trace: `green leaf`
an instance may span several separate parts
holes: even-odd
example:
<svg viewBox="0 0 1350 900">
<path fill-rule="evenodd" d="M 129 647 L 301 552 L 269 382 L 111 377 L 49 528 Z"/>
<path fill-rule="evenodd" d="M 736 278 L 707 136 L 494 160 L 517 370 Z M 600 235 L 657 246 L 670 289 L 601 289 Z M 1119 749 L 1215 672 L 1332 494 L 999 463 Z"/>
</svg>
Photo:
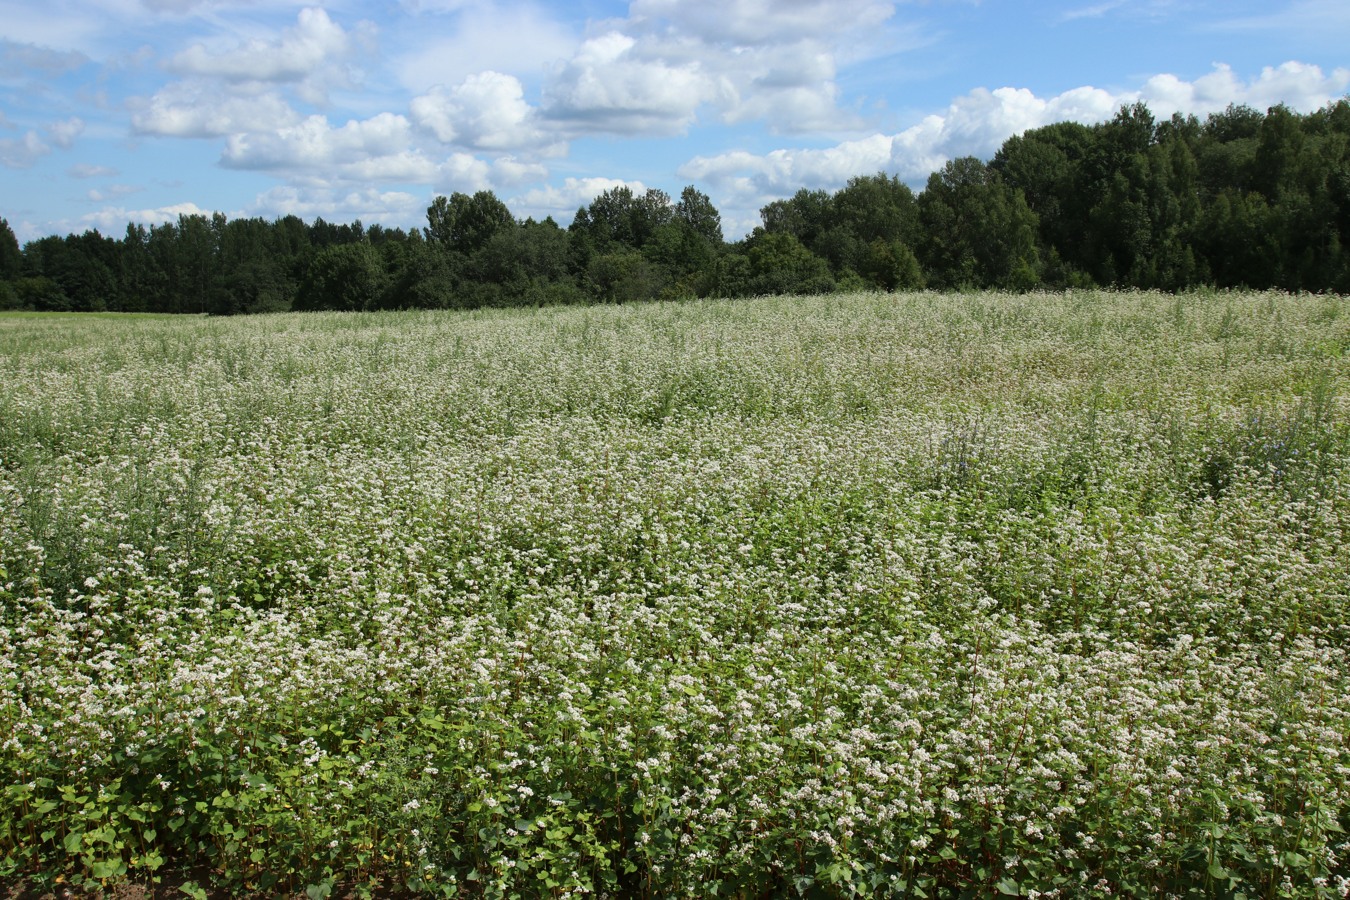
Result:
<svg viewBox="0 0 1350 900">
<path fill-rule="evenodd" d="M 1220 880 L 1229 878 L 1229 871 L 1217 862 L 1211 862 L 1208 868 L 1208 872 L 1211 877 Z"/>
<path fill-rule="evenodd" d="M 1008 896 L 1019 896 L 1020 892 L 1019 885 L 1010 878 L 1005 877 L 996 884 L 996 888 L 1000 894 Z"/>
<path fill-rule="evenodd" d="M 79 852 L 83 843 L 84 831 L 72 831 L 65 836 L 63 843 L 66 851 L 73 854 Z"/>
</svg>

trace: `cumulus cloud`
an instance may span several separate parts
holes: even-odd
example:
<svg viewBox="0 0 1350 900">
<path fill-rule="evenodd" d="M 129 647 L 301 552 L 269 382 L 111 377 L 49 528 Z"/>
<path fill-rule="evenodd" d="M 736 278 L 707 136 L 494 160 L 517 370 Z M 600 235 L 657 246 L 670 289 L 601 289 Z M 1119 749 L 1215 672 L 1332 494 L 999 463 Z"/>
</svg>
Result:
<svg viewBox="0 0 1350 900">
<path fill-rule="evenodd" d="M 309 8 L 300 11 L 296 25 L 286 30 L 280 38 L 271 40 L 251 40 L 231 47 L 215 48 L 199 43 L 174 56 L 169 64 L 170 71 L 185 75 L 221 78 L 239 82 L 296 82 L 310 76 L 330 62 L 348 56 L 353 43 L 343 28 L 332 21 L 323 9 Z"/>
<path fill-rule="evenodd" d="M 857 128 L 858 116 L 842 108 L 836 77 L 840 54 L 865 57 L 886 43 L 872 40 L 894 14 L 894 4 L 873 0 L 635 0 L 627 18 L 602 21 L 580 42 L 546 15 L 520 16 L 531 7 L 450 4 L 454 24 L 450 34 L 407 53 L 400 65 L 403 82 L 422 92 L 412 104 L 413 120 L 443 141 L 471 149 L 510 150 L 553 148 L 585 135 L 666 136 L 687 132 L 705 108 L 725 122 L 765 121 L 779 133 Z M 539 72 L 543 77 L 538 108 L 530 107 L 519 74 Z"/>
<path fill-rule="evenodd" d="M 322 171 L 324 167 L 348 165 L 383 158 L 395 158 L 405 153 L 411 141 L 411 124 L 404 116 L 390 113 L 382 113 L 367 120 L 352 120 L 335 129 L 323 115 L 313 115 L 296 124 L 280 128 L 272 132 L 257 131 L 230 135 L 221 160 L 227 167 L 245 169 L 277 169 L 306 168 Z"/>
<path fill-rule="evenodd" d="M 1161 74 L 1149 78 L 1139 90 L 1118 95 L 1116 104 L 1144 101 L 1157 117 L 1167 117 L 1175 113 L 1203 116 L 1223 110 L 1231 104 L 1245 105 L 1263 111 L 1274 105 L 1283 104 L 1301 112 L 1310 112 L 1337 100 L 1350 90 L 1350 68 L 1337 68 L 1325 74 L 1320 67 L 1290 60 L 1276 67 L 1265 67 L 1258 76 L 1245 83 L 1228 65 L 1218 63 L 1209 74 L 1188 82 L 1170 74 Z"/>
<path fill-rule="evenodd" d="M 141 101 L 132 116 L 133 129 L 140 134 L 195 138 L 218 137 L 247 132 L 272 132 L 294 126 L 301 118 L 283 98 L 271 91 L 252 96 L 238 96 L 215 86 L 197 82 L 178 82 L 166 86 L 147 101 Z"/>
<path fill-rule="evenodd" d="M 365 120 L 352 120 L 335 128 L 324 116 L 314 115 L 293 126 L 266 133 L 233 134 L 227 139 L 220 163 L 227 168 L 278 173 L 285 176 L 294 188 L 337 190 L 339 185 L 420 184 L 442 189 L 475 191 L 542 180 L 548 173 L 542 165 L 506 156 L 489 161 L 467 152 L 455 151 L 441 157 L 414 146 L 412 122 L 399 114 L 382 113 Z"/>
<path fill-rule="evenodd" d="M 451 155 L 437 165 L 435 180 L 431 182 L 439 192 L 448 193 L 455 191 L 470 192 L 487 189 L 495 190 L 541 180 L 548 176 L 547 169 L 540 164 L 522 163 L 508 156 L 488 162 L 469 154 L 456 152 Z"/>
<path fill-rule="evenodd" d="M 469 77 L 454 88 L 437 87 L 411 101 L 410 110 L 415 123 L 444 143 L 485 150 L 516 150 L 524 148 L 538 148 L 556 143 L 556 139 L 540 127 L 535 110 L 526 102 L 522 83 L 514 76 L 488 71 Z"/>
<path fill-rule="evenodd" d="M 644 51 L 635 38 L 616 30 L 587 40 L 573 58 L 556 72 L 544 92 L 545 114 L 582 130 L 626 134 L 672 134 L 682 132 L 693 122 L 698 107 L 718 94 L 718 81 L 708 76 L 697 61 L 673 63 Z"/>
<path fill-rule="evenodd" d="M 295 24 L 278 36 L 231 43 L 197 43 L 172 57 L 166 69 L 184 78 L 161 87 L 150 99 L 133 99 L 132 127 L 138 133 L 165 136 L 203 138 L 254 133 L 269 133 L 297 126 L 302 119 L 281 92 L 286 91 L 309 103 L 325 104 L 330 86 L 351 84 L 350 59 L 355 55 L 357 41 L 321 9 L 311 8 L 300 10 Z"/>
<path fill-rule="evenodd" d="M 890 27 L 895 4 L 870 0 L 634 0 L 626 20 L 613 21 L 587 39 L 565 63 L 551 70 L 543 91 L 542 113 L 577 135 L 595 132 L 634 136 L 680 134 L 690 129 L 704 109 L 727 124 L 761 120 L 776 132 L 804 133 L 825 130 L 854 130 L 861 124 L 858 116 L 846 108 L 836 80 L 841 57 L 855 62 L 894 48 L 874 38 Z"/>
<path fill-rule="evenodd" d="M 512 157 L 503 157 L 495 160 L 492 164 L 492 179 L 494 184 L 503 187 L 509 187 L 527 183 L 543 181 L 549 176 L 549 170 L 544 164 L 522 161 Z"/>
</svg>

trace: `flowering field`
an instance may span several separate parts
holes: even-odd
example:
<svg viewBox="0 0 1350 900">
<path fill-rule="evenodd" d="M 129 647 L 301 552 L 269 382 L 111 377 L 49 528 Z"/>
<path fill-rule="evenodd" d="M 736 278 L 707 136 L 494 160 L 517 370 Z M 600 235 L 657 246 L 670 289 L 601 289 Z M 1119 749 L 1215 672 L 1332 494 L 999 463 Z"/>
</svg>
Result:
<svg viewBox="0 0 1350 900">
<path fill-rule="evenodd" d="M 207 889 L 317 897 L 398 890 L 445 897 L 706 896 L 1346 897 L 1350 882 L 1350 299 L 1315 296 L 1082 292 L 1044 295 L 866 295 L 471 313 L 301 314 L 239 319 L 0 316 L 0 879 L 41 889 L 163 879 L 198 897 Z"/>
</svg>

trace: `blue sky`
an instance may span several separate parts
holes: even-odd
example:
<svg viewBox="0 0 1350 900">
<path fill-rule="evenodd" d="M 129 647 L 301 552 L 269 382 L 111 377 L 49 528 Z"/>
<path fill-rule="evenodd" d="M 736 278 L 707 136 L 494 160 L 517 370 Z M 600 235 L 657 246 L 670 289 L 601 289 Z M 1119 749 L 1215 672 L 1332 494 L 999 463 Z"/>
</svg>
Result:
<svg viewBox="0 0 1350 900">
<path fill-rule="evenodd" d="M 1074 0 L 1028 4 L 986 0 L 643 0 L 557 4 L 488 0 L 383 0 L 377 3 L 253 0 L 0 0 L 0 211 L 22 240 L 95 228 L 120 237 L 128 221 L 158 222 L 197 212 L 420 226 L 434 194 L 491 189 L 520 217 L 553 215 L 562 225 L 598 192 L 621 183 L 677 192 L 692 182 L 721 208 L 729 237 L 757 225 L 760 206 L 803 187 L 836 189 L 852 175 L 891 171 L 917 187 L 948 158 L 989 155 L 1010 135 L 1057 120 L 1102 121 L 1124 104 L 1144 99 L 1161 119 L 1177 111 L 1201 115 L 1241 102 L 1262 109 L 1281 102 L 1306 113 L 1350 93 L 1350 4 L 1340 0 Z"/>
</svg>

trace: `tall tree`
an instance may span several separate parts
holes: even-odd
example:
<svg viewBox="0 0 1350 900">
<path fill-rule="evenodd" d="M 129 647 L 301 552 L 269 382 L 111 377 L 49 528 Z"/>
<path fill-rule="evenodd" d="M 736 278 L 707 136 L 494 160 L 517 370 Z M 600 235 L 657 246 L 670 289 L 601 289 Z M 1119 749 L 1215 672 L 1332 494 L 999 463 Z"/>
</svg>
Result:
<svg viewBox="0 0 1350 900">
<path fill-rule="evenodd" d="M 636 194 L 627 186 L 621 185 L 601 193 L 587 206 L 579 210 L 570 230 L 598 252 L 609 250 L 611 244 L 618 244 L 625 248 L 639 250 L 654 236 L 659 228 L 673 220 L 675 212 L 668 194 L 654 187 L 641 194 Z"/>
<path fill-rule="evenodd" d="M 1025 288 L 1034 286 L 1039 280 L 1039 257 L 1036 238 L 1038 222 L 1021 193 L 1001 181 L 996 172 L 972 156 L 948 162 L 941 171 L 931 175 L 918 203 L 923 235 L 919 257 L 931 280 L 948 287 L 980 287 Z"/>
<path fill-rule="evenodd" d="M 23 257 L 15 234 L 6 219 L 0 216 L 0 281 L 13 281 L 21 276 L 23 269 Z"/>
<path fill-rule="evenodd" d="M 720 213 L 707 194 L 700 191 L 691 184 L 683 188 L 680 198 L 674 208 L 674 219 L 714 247 L 720 248 L 724 240 Z"/>
<path fill-rule="evenodd" d="M 448 197 L 439 194 L 427 209 L 427 237 L 448 249 L 468 255 L 482 248 L 496 233 L 514 226 L 515 221 L 506 205 L 491 191 L 478 191 L 471 196 L 460 192 L 453 193 Z"/>
</svg>

